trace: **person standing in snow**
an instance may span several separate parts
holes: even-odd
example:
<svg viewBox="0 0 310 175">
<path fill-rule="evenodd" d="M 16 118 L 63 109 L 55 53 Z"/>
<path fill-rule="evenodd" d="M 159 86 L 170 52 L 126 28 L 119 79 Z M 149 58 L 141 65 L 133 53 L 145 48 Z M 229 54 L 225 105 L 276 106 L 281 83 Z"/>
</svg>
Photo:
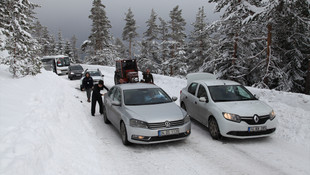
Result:
<svg viewBox="0 0 310 175">
<path fill-rule="evenodd" d="M 110 90 L 105 86 L 103 81 L 101 80 L 99 80 L 99 83 L 95 85 L 94 86 L 92 96 L 91 111 L 91 115 L 94 116 L 95 112 L 96 102 L 100 103 L 99 104 L 100 110 L 100 114 L 103 114 L 103 105 L 102 96 L 105 94 L 101 94 L 100 91 L 104 88 L 108 91 Z"/>
<path fill-rule="evenodd" d="M 146 72 L 143 72 L 143 78 L 145 83 L 150 83 L 154 84 L 154 80 L 152 74 L 150 73 L 150 69 L 147 69 Z"/>
<path fill-rule="evenodd" d="M 88 71 L 85 75 L 85 76 L 82 81 L 82 85 L 83 89 L 81 89 L 86 91 L 87 98 L 87 101 L 90 102 L 91 90 L 92 92 L 93 84 L 93 80 Z"/>
</svg>

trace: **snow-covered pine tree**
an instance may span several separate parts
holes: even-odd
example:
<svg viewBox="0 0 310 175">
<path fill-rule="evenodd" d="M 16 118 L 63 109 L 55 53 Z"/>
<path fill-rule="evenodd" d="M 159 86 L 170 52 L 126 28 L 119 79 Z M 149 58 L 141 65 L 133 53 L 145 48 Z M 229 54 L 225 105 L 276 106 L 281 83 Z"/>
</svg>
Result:
<svg viewBox="0 0 310 175">
<path fill-rule="evenodd" d="M 91 15 L 88 17 L 92 20 L 92 24 L 91 35 L 89 36 L 89 40 L 85 41 L 82 45 L 82 50 L 86 52 L 88 54 L 85 58 L 86 62 L 91 64 L 112 65 L 113 65 L 115 57 L 116 57 L 116 53 L 114 49 L 114 46 L 112 46 L 112 37 L 110 33 L 110 30 L 111 26 L 110 21 L 109 21 L 105 11 L 105 7 L 101 2 L 101 0 L 94 0 L 93 2 L 93 6 L 91 10 Z"/>
<path fill-rule="evenodd" d="M 61 55 L 63 55 L 65 51 L 65 43 L 62 36 L 62 33 L 59 29 L 58 36 L 58 40 L 56 44 L 56 49 L 55 47 L 56 51 L 55 49 L 56 54 Z"/>
<path fill-rule="evenodd" d="M 169 57 L 169 30 L 168 25 L 166 21 L 160 17 L 159 18 L 160 23 L 158 27 L 159 33 L 159 40 L 161 41 L 160 46 L 160 56 L 161 62 L 165 62 Z M 163 71 L 163 68 L 162 69 Z M 165 75 L 165 72 L 164 73 Z"/>
<path fill-rule="evenodd" d="M 269 1 L 268 8 L 266 12 L 269 22 L 272 27 L 273 34 L 271 48 L 272 52 L 272 56 L 281 59 L 279 65 L 284 72 L 283 77 L 277 78 L 278 82 L 273 88 L 280 90 L 296 92 L 302 93 L 306 93 L 306 86 L 309 81 L 309 79 L 307 83 L 307 72 L 309 68 L 310 54 L 310 6 L 309 1 L 305 0 L 298 0 L 294 1 Z M 270 79 L 271 82 L 275 80 Z"/>
<path fill-rule="evenodd" d="M 76 36 L 74 35 L 73 35 L 70 41 L 71 45 L 72 54 L 72 58 L 71 58 L 73 63 L 79 63 L 81 62 L 79 58 L 79 51 L 76 46 L 77 40 Z"/>
<path fill-rule="evenodd" d="M 66 40 L 68 41 L 65 41 L 64 51 L 64 55 L 68 56 L 69 57 L 71 62 L 76 63 L 72 61 L 75 61 L 71 58 L 73 58 L 73 52 L 72 47 L 70 41 Z"/>
<path fill-rule="evenodd" d="M 158 27 L 156 23 L 157 15 L 153 9 L 152 8 L 151 14 L 149 19 L 146 23 L 147 25 L 147 29 L 143 36 L 143 40 L 141 43 L 142 48 L 141 49 L 141 54 L 138 63 L 140 70 L 145 70 L 149 67 L 152 71 L 157 73 L 160 72 L 160 68 L 161 60 L 160 62 L 158 51 L 159 53 L 158 33 Z"/>
<path fill-rule="evenodd" d="M 210 40 L 208 34 L 206 30 L 207 24 L 206 19 L 206 15 L 204 9 L 204 7 L 200 7 L 198 11 L 195 22 L 192 24 L 194 28 L 190 35 L 189 40 L 188 54 L 189 64 L 189 71 L 195 71 L 195 72 L 199 71 L 199 67 L 203 64 L 204 61 L 207 56 L 208 49 L 210 48 Z"/>
<path fill-rule="evenodd" d="M 124 59 L 126 56 L 126 48 L 124 44 L 123 43 L 120 38 L 116 38 L 115 42 L 114 46 L 115 44 L 115 49 L 117 53 L 117 57 L 122 58 L 120 59 Z"/>
<path fill-rule="evenodd" d="M 128 50 L 129 54 L 129 58 L 131 59 L 133 54 L 132 51 L 132 47 L 134 38 L 138 36 L 138 33 L 136 31 L 137 28 L 135 19 L 134 18 L 133 12 L 132 12 L 131 8 L 129 8 L 127 13 L 124 15 L 126 15 L 125 19 L 126 23 L 124 28 L 123 31 L 122 36 L 124 41 L 128 41 L 129 43 L 129 48 Z"/>
<path fill-rule="evenodd" d="M 5 45 L 5 49 L 9 51 L 10 57 L 8 57 L 10 67 L 10 71 L 14 77 L 19 77 L 27 75 L 34 75 L 40 72 L 41 62 L 38 57 L 38 51 L 40 48 L 38 42 L 33 38 L 31 34 L 31 30 L 34 19 L 34 10 L 37 5 L 32 3 L 27 0 L 20 1 L 12 0 L 5 0 L 2 4 L 6 10 L 6 14 L 9 18 L 5 20 L 8 25 L 8 34 Z"/>
<path fill-rule="evenodd" d="M 169 64 L 164 65 L 166 70 L 164 71 L 169 71 L 171 75 L 172 74 L 182 75 L 186 75 L 188 67 L 186 63 L 186 47 L 185 40 L 186 36 L 185 29 L 186 22 L 182 16 L 182 10 L 178 8 L 180 7 L 178 5 L 171 10 L 169 15 L 170 17 L 170 21 L 168 21 L 170 31 L 170 40 L 169 44 L 170 52 L 170 59 L 168 63 Z"/>
</svg>

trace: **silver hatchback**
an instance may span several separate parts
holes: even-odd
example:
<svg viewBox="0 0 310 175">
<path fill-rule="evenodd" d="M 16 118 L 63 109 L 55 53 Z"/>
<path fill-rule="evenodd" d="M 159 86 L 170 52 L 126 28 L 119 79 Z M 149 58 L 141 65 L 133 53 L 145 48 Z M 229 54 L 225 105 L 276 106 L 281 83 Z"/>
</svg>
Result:
<svg viewBox="0 0 310 175">
<path fill-rule="evenodd" d="M 104 99 L 105 110 L 104 111 L 104 120 L 107 124 L 112 123 L 120 133 L 124 145 L 128 145 L 130 143 L 137 143 L 144 144 L 157 143 L 180 140 L 184 139 L 191 134 L 191 125 L 190 118 L 184 110 L 174 103 L 177 98 L 175 97 L 170 98 L 165 91 L 156 85 L 141 83 L 136 83 L 134 84 L 121 84 L 113 86 L 108 93 L 105 94 Z"/>
</svg>

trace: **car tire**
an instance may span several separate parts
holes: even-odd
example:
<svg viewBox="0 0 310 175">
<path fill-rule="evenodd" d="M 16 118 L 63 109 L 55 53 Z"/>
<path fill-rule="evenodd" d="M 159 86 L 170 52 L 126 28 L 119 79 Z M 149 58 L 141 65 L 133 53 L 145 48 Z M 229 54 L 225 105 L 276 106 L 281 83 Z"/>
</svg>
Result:
<svg viewBox="0 0 310 175">
<path fill-rule="evenodd" d="M 221 137 L 220 131 L 216 120 L 214 117 L 211 117 L 209 120 L 208 124 L 208 128 L 211 136 L 214 140 L 219 140 Z"/>
<path fill-rule="evenodd" d="M 127 136 L 127 132 L 126 127 L 124 123 L 125 122 L 121 122 L 120 130 L 122 142 L 124 145 L 129 145 L 130 143 L 128 140 Z"/>
<path fill-rule="evenodd" d="M 106 124 L 110 124 L 110 122 L 107 117 L 106 109 L 104 106 L 103 111 L 103 115 L 104 123 Z"/>
</svg>

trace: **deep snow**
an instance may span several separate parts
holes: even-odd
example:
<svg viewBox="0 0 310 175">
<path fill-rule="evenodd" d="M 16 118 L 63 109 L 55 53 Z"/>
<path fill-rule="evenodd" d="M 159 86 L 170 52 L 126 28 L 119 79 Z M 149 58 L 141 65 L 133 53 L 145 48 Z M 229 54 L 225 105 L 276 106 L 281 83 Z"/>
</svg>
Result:
<svg viewBox="0 0 310 175">
<path fill-rule="evenodd" d="M 67 175 L 102 174 L 247 174 L 310 174 L 310 96 L 299 94 L 248 88 L 275 109 L 279 123 L 277 130 L 273 136 L 265 138 L 244 140 L 228 139 L 221 141 L 212 140 L 206 128 L 194 121 L 192 123 L 192 134 L 187 140 L 176 142 L 152 145 L 132 145 L 128 147 L 122 145 L 118 132 L 110 125 L 104 124 L 102 117 L 97 113 L 95 117 L 90 116 L 90 104 L 86 102 L 86 94 L 78 90 L 80 80 L 72 81 L 68 80 L 67 76 L 58 76 L 51 72 L 44 71 L 36 76 L 29 76 L 19 79 L 12 79 L 7 66 L 0 65 L 0 175 L 32 175 L 63 174 Z M 179 96 L 180 91 L 186 84 L 186 80 L 159 75 L 154 75 L 155 83 L 161 87 L 171 96 Z M 114 68 L 101 66 L 85 66 L 90 67 L 100 68 L 104 75 L 105 83 L 110 88 L 113 84 Z"/>
</svg>

